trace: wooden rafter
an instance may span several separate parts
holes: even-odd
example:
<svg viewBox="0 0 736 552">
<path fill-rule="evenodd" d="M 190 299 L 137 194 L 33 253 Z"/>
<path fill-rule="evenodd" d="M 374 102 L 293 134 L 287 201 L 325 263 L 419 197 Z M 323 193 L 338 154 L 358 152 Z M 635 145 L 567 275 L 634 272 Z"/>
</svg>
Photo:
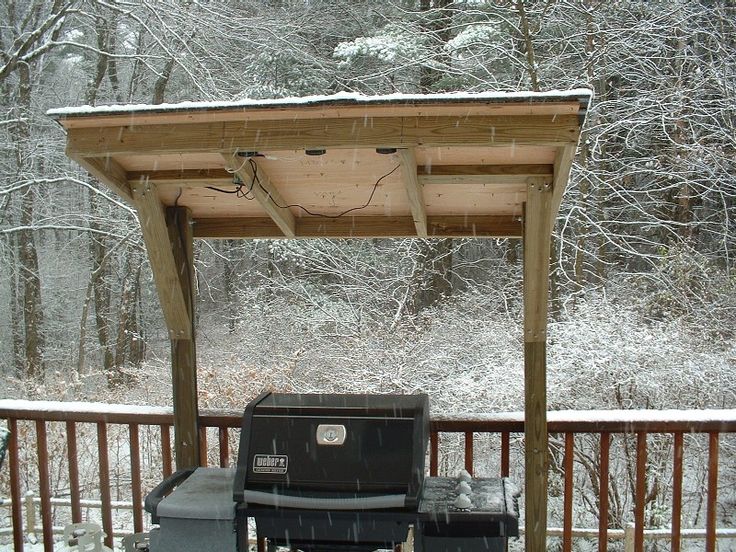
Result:
<svg viewBox="0 0 736 552">
<path fill-rule="evenodd" d="M 428 238 L 427 220 L 427 216 L 424 198 L 421 185 L 417 176 L 417 163 L 415 154 L 412 148 L 398 150 L 401 166 L 403 183 L 406 190 L 413 221 L 416 229 L 416 235 L 421 238 Z"/>
<path fill-rule="evenodd" d="M 554 178 L 552 186 L 552 196 L 550 208 L 551 209 L 550 226 L 550 233 L 553 230 L 558 212 L 560 208 L 563 194 L 568 182 L 577 145 L 577 143 L 572 143 L 559 148 L 556 157 L 554 165 Z"/>
<path fill-rule="evenodd" d="M 69 154 L 69 156 L 96 178 L 117 193 L 121 198 L 129 203 L 133 200 L 130 186 L 128 182 L 128 177 L 124 168 L 116 161 L 112 157 L 98 158 L 86 158 L 81 156 Z"/>
<path fill-rule="evenodd" d="M 419 184 L 424 185 L 472 184 L 483 185 L 526 184 L 529 178 L 538 177 L 551 177 L 554 173 L 554 166 L 550 164 L 519 164 L 517 165 L 446 165 L 418 166 L 416 171 Z M 225 169 L 183 169 L 174 170 L 128 171 L 127 176 L 129 183 L 133 184 L 141 179 L 145 179 L 159 187 L 168 186 L 185 186 L 190 188 L 227 185 L 232 183 L 233 175 Z"/>
<path fill-rule="evenodd" d="M 578 140 L 580 130 L 578 117 L 573 115 L 552 116 L 509 116 L 376 118 L 260 121 L 247 124 L 240 122 L 197 123 L 170 125 L 160 124 L 95 128 L 68 128 L 68 154 L 88 157 L 106 157 L 111 155 L 217 153 L 230 156 L 233 151 L 266 150 L 299 150 L 321 148 L 366 148 L 389 147 L 403 148 L 421 146 L 515 146 L 530 145 L 561 146 Z"/>
<path fill-rule="evenodd" d="M 174 256 L 164 213 L 164 208 L 157 196 L 155 188 L 150 183 L 140 182 L 133 187 L 133 201 L 138 213 L 144 240 L 148 254 L 162 309 L 171 338 L 185 340 L 191 338 L 191 321 Z"/>
<path fill-rule="evenodd" d="M 246 185 L 249 191 L 261 205 L 282 232 L 284 237 L 291 238 L 296 237 L 296 224 L 294 214 L 287 208 L 283 207 L 286 203 L 267 175 L 248 158 L 240 158 L 231 154 L 222 156 L 227 169 L 239 177 Z"/>
</svg>

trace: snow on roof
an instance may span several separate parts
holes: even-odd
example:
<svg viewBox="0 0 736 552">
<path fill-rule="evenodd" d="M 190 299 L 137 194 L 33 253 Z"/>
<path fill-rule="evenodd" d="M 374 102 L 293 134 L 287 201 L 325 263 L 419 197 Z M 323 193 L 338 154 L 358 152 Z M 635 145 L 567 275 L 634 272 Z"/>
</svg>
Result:
<svg viewBox="0 0 736 552">
<path fill-rule="evenodd" d="M 514 103 L 531 102 L 578 101 L 586 108 L 593 97 L 593 90 L 586 88 L 567 90 L 556 90 L 544 92 L 519 91 L 515 92 L 486 92 L 478 93 L 458 92 L 435 94 L 411 94 L 395 93 L 386 95 L 370 96 L 349 92 L 342 92 L 331 95 L 319 95 L 270 99 L 245 99 L 233 101 L 210 101 L 151 104 L 137 104 L 64 107 L 47 110 L 47 115 L 54 118 L 77 116 L 123 114 L 145 112 L 166 112 L 274 108 L 304 106 L 404 104 L 459 103 L 467 102 L 488 103 L 510 102 Z"/>
</svg>

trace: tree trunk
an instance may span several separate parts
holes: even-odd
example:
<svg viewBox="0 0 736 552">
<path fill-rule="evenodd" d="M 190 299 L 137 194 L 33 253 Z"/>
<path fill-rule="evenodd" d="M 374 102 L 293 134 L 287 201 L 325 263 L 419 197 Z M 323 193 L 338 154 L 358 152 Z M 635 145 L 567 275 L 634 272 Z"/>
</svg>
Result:
<svg viewBox="0 0 736 552">
<path fill-rule="evenodd" d="M 33 379 L 42 377 L 45 369 L 43 357 L 44 339 L 42 330 L 43 318 L 39 265 L 34 233 L 26 228 L 32 227 L 34 216 L 34 190 L 30 187 L 22 194 L 20 224 L 25 228 L 18 233 L 17 243 L 20 266 L 20 280 L 22 289 L 25 339 L 25 374 Z M 35 161 L 31 153 L 32 149 L 30 141 L 31 137 L 28 121 L 31 111 L 31 83 L 30 68 L 25 63 L 18 68 L 19 85 L 19 101 L 21 120 L 15 126 L 17 176 L 20 180 L 25 175 L 33 173 Z"/>
<path fill-rule="evenodd" d="M 417 315 L 424 309 L 435 305 L 442 299 L 451 295 L 453 290 L 451 276 L 453 261 L 453 240 L 449 238 L 436 240 L 416 240 L 415 268 L 411 278 L 412 293 L 410 298 L 407 302 L 407 312 L 412 315 Z"/>
<path fill-rule="evenodd" d="M 107 247 L 102 236 L 96 233 L 90 233 L 90 240 L 89 244 L 92 267 L 91 279 L 93 290 L 95 310 L 95 321 L 98 341 L 103 353 L 103 368 L 105 372 L 113 370 L 114 358 L 111 348 L 108 324 L 108 318 L 110 314 L 110 290 L 107 282 L 109 270 L 105 262 L 107 251 Z M 90 211 L 92 215 L 89 226 L 93 230 L 102 230 L 97 221 L 99 217 L 99 208 L 97 204 L 97 199 L 94 193 L 89 193 Z"/>
</svg>

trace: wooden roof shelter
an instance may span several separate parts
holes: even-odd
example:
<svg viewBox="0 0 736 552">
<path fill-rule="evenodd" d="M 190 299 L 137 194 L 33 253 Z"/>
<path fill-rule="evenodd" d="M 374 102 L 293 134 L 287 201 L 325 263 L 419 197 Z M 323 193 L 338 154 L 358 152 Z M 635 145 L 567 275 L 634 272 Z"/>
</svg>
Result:
<svg viewBox="0 0 736 552">
<path fill-rule="evenodd" d="M 192 238 L 441 237 L 524 238 L 525 438 L 526 550 L 545 550 L 547 511 L 546 339 L 550 238 L 592 93 L 585 89 L 549 93 L 398 95 L 371 97 L 344 94 L 333 96 L 245 102 L 67 108 L 48 112 L 67 130 L 67 154 L 137 210 L 171 341 L 177 466 L 199 465 Z"/>
</svg>

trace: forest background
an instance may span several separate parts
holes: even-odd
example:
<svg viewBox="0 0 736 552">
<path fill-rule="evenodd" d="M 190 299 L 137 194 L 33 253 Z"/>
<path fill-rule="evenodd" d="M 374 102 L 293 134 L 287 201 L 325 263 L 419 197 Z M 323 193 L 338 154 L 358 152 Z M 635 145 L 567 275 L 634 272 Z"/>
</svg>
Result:
<svg viewBox="0 0 736 552">
<path fill-rule="evenodd" d="M 589 87 L 596 91 L 554 234 L 549 363 L 549 408 L 734 408 L 736 401 L 736 3 L 732 0 L 239 0 L 1 0 L 0 7 L 0 371 L 2 396 L 170 405 L 168 342 L 135 212 L 64 156 L 64 133 L 44 112 L 56 106 L 268 98 L 353 91 L 366 94 L 543 90 Z M 523 409 L 520 242 L 513 240 L 376 240 L 202 241 L 196 243 L 198 363 L 201 407 L 239 407 L 264 388 L 295 391 L 429 392 L 435 415 Z"/>
</svg>

